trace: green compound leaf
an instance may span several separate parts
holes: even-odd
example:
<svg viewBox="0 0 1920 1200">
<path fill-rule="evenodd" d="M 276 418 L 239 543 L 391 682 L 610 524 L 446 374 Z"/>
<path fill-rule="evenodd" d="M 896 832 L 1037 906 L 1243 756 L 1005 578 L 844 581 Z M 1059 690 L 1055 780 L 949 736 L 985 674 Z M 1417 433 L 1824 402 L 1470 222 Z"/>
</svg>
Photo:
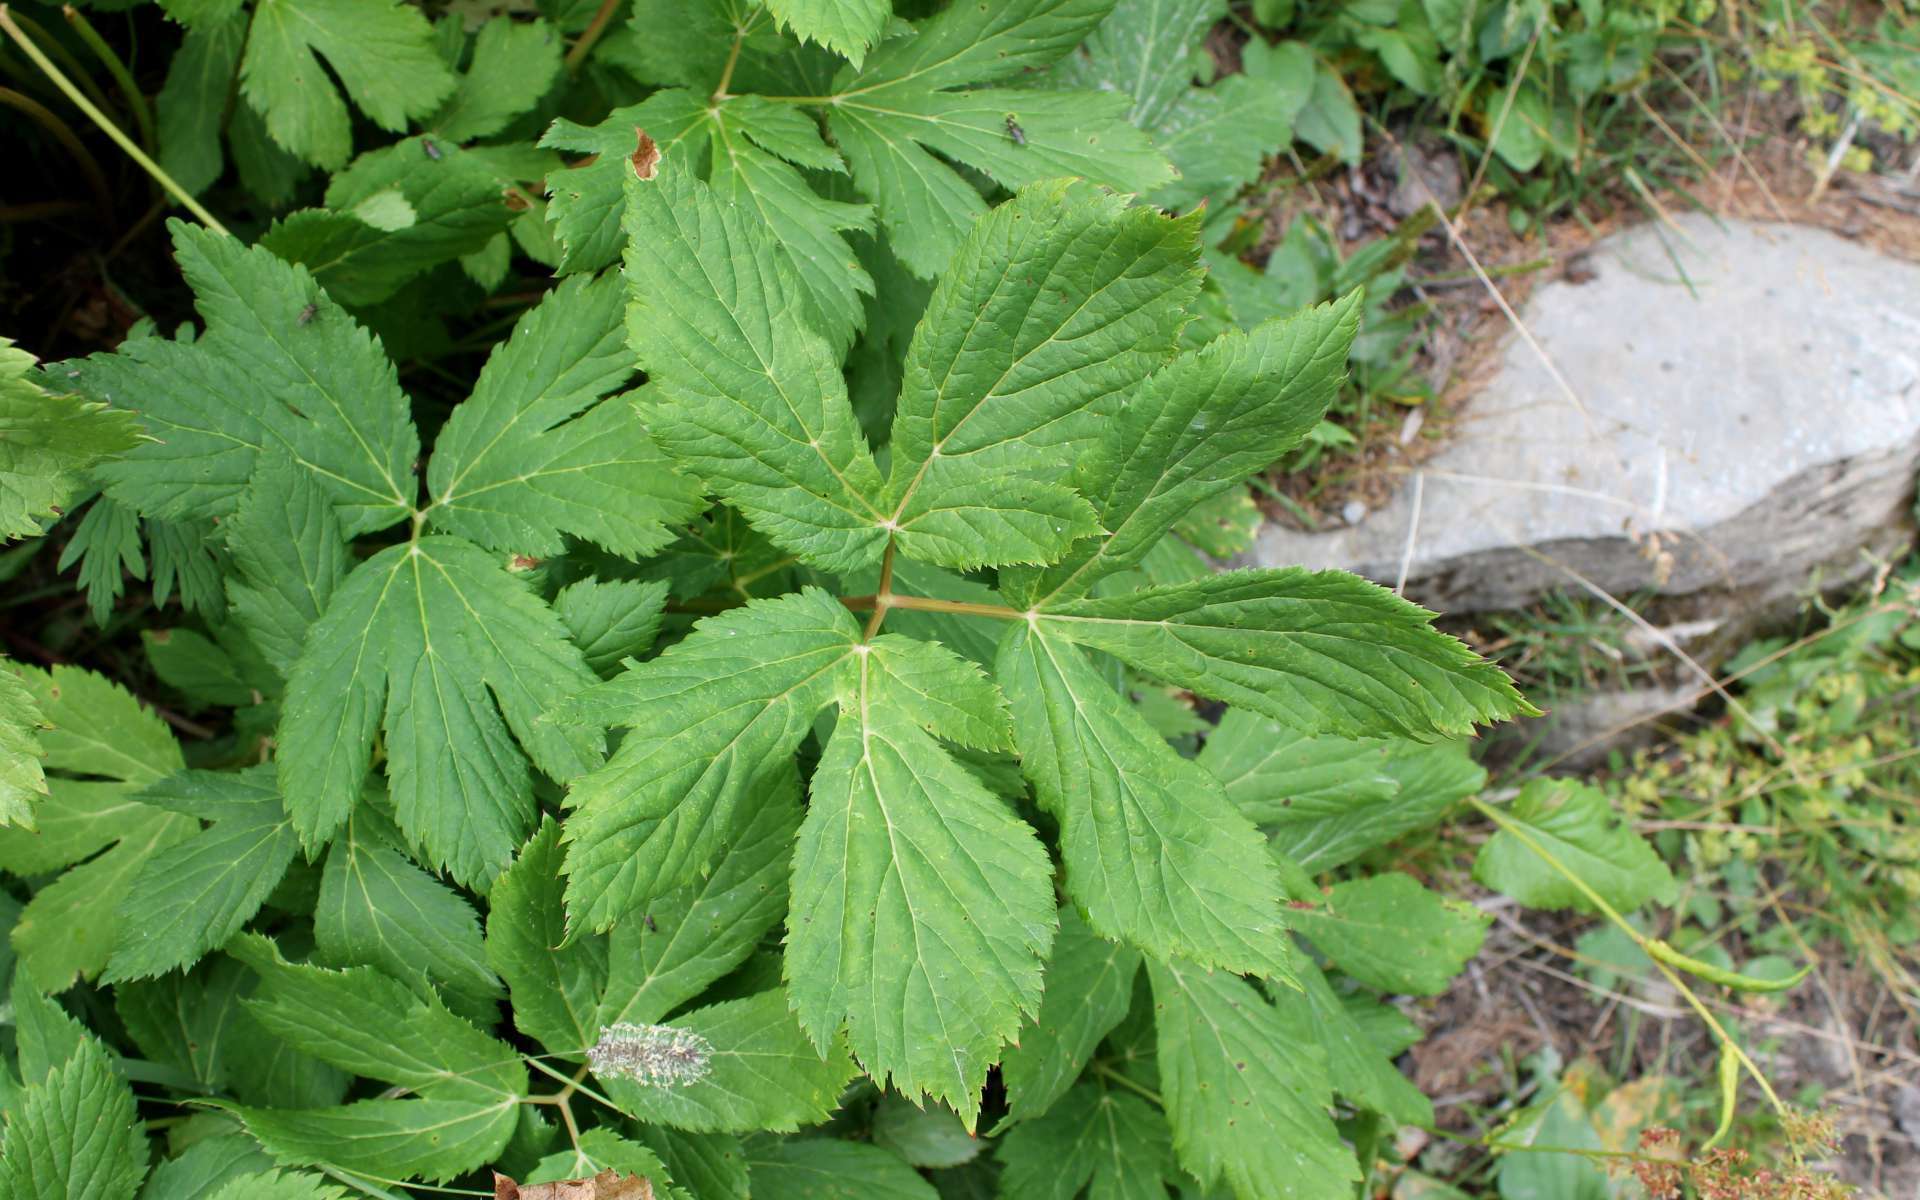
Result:
<svg viewBox="0 0 1920 1200">
<path fill-rule="evenodd" d="M 830 1046 L 843 1022 L 854 1053 L 869 1074 L 911 1097 L 923 1094 L 948 1102 L 973 1126 L 987 1070 L 1040 1001 L 1042 964 L 1056 918 L 1045 851 L 1031 830 L 922 730 L 913 712 L 888 705 L 883 664 L 862 653 L 810 789 L 810 802 L 795 854 L 786 973 L 802 1023 L 820 1047 Z"/>
<path fill-rule="evenodd" d="M 1337 884 L 1327 891 L 1323 905 L 1296 906 L 1288 913 L 1292 926 L 1343 972 L 1379 991 L 1398 994 L 1439 995 L 1479 950 L 1491 917 L 1465 902 L 1441 897 L 1403 873 L 1388 872 Z"/>
<path fill-rule="evenodd" d="M 878 558 L 886 537 L 885 516 L 875 506 L 882 480 L 847 399 L 845 382 L 829 344 L 808 325 L 804 297 L 792 267 L 765 227 L 752 221 L 692 175 L 684 153 L 677 150 L 657 159 L 644 152 L 625 174 L 629 339 L 651 381 L 645 417 L 666 448 L 779 545 L 821 570 L 844 574 Z"/>
<path fill-rule="evenodd" d="M 1151 193 L 1154 202 L 1168 208 L 1186 208 L 1209 197 L 1227 197 L 1258 174 L 1265 156 L 1284 149 L 1292 139 L 1293 119 L 1306 101 L 1314 63 L 1303 47 L 1291 42 L 1271 49 L 1258 37 L 1240 47 L 1244 72 L 1227 76 L 1206 87 L 1194 86 L 1195 74 L 1211 75 L 1215 68 L 1205 44 L 1209 32 L 1228 14 L 1226 0 L 1117 0 L 1110 15 L 1095 29 L 1079 52 L 1060 60 L 1049 77 L 1057 86 L 1120 92 L 1128 101 L 1127 121 L 1148 134 L 1176 168 L 1180 177 Z"/>
<path fill-rule="evenodd" d="M 222 525 L 236 571 L 225 582 L 231 612 L 249 640 L 283 678 L 291 672 L 312 625 L 317 621 L 352 566 L 345 536 L 318 481 L 282 454 L 264 457 L 234 512 Z"/>
<path fill-rule="evenodd" d="M 432 1100 L 446 1100 L 482 1106 L 515 1101 L 527 1093 L 527 1073 L 516 1052 L 449 1011 L 437 997 L 369 967 L 335 969 L 287 962 L 273 942 L 259 934 L 242 934 L 227 950 L 252 968 L 261 982 L 246 1004 L 248 1011 L 271 1033 L 304 1052 L 354 1074 L 379 1079 Z"/>
<path fill-rule="evenodd" d="M 433 1182 L 446 1181 L 495 1160 L 518 1125 L 520 1101 L 509 1099 L 488 1102 L 418 1099 L 368 1099 L 329 1109 L 231 1108 L 251 1136 L 279 1163 L 327 1166 L 383 1179 L 420 1177 Z"/>
<path fill-rule="evenodd" d="M 1111 7 L 1111 0 L 1018 0 L 1012 4 L 955 4 L 922 23 L 912 35 L 888 41 L 866 59 L 862 70 L 842 72 L 827 98 L 830 126 L 862 192 L 874 200 L 894 252 L 908 269 L 928 280 L 940 273 L 975 219 L 988 209 L 975 187 L 935 154 L 978 169 L 1009 190 L 1061 176 L 1078 176 L 1121 192 L 1146 192 L 1171 178 L 1171 168 L 1144 135 L 1127 123 L 1124 98 L 1100 92 L 1063 93 L 981 87 L 1048 66 L 1072 49 Z"/>
<path fill-rule="evenodd" d="M 1301 990 L 1281 989 L 1273 992 L 1273 1004 L 1295 1031 L 1314 1031 L 1326 1055 L 1328 1074 L 1335 1091 L 1358 1104 L 1405 1124 L 1432 1125 L 1432 1103 L 1392 1064 L 1393 1051 L 1374 1042 L 1349 1006 L 1352 1001 L 1343 1002 L 1317 967 L 1303 963 L 1298 973 Z"/>
<path fill-rule="evenodd" d="M 409 515 L 415 490 L 412 473 L 420 448 L 407 400 L 380 343 L 321 292 L 308 270 L 282 261 L 262 247 L 244 248 L 233 239 L 175 221 L 171 226 L 176 253 L 206 327 L 192 343 L 153 337 L 130 340 L 118 352 L 65 363 L 58 369 L 87 398 L 138 409 L 143 426 L 157 439 L 95 469 L 113 497 L 147 515 L 173 520 L 224 516 L 233 510 L 264 452 L 283 453 L 316 477 L 332 499 L 348 536 L 378 530 Z"/>
<path fill-rule="evenodd" d="M 361 795 L 377 727 L 384 731 L 394 809 L 400 827 L 425 850 L 430 863 L 463 883 L 485 887 L 506 865 L 534 822 L 533 784 L 527 760 L 561 781 L 599 765 L 602 741 L 596 732 L 541 721 L 543 710 L 596 681 L 556 616 L 508 570 L 506 561 L 456 537 L 430 536 L 381 551 L 350 574 L 310 633 L 290 679 L 279 731 L 280 785 L 304 845 L 315 848 L 336 833 Z"/>
<path fill-rule="evenodd" d="M 412 862 L 391 822 L 371 805 L 360 806 L 328 851 L 313 918 L 317 960 L 329 966 L 370 966 L 401 979 L 424 976 L 444 992 L 455 1012 L 484 1025 L 493 1024 L 502 989 L 487 960 L 475 911 L 465 899 Z"/>
<path fill-rule="evenodd" d="M 642 912 L 615 927 L 608 939 L 609 972 L 593 1018 L 600 1025 L 658 1021 L 701 994 L 708 986 L 748 960 L 768 932 L 779 925 L 787 910 L 789 872 L 801 816 L 798 777 L 790 769 L 761 780 L 743 799 L 736 830 L 723 854 L 701 878 L 656 899 Z"/>
<path fill-rule="evenodd" d="M 1414 743 L 1396 739 L 1356 739 L 1305 735 L 1280 723 L 1242 709 L 1228 709 L 1198 759 L 1221 780 L 1233 805 L 1272 834 L 1274 848 L 1312 874 L 1339 866 L 1406 833 L 1431 826 L 1464 797 L 1481 790 L 1487 775 L 1470 757 L 1463 742 Z"/>
<path fill-rule="evenodd" d="M 146 1171 L 149 1152 L 130 1086 L 119 1076 L 100 1041 L 85 1035 L 62 1062 L 40 1081 L 32 1082 L 11 1101 L 0 1147 L 0 1194 L 16 1197 L 84 1197 L 90 1200 L 132 1200 Z"/>
<path fill-rule="evenodd" d="M 350 115 L 326 68 L 374 123 L 394 133 L 403 130 L 408 119 L 429 116 L 455 87 L 455 79 L 433 46 L 431 26 L 416 7 L 386 0 L 258 0 L 241 69 L 241 95 L 262 118 L 273 141 L 298 158 L 330 170 L 344 165 L 352 148 Z"/>
<path fill-rule="evenodd" d="M 1474 866 L 1474 879 L 1531 907 L 1598 912 L 1596 905 L 1562 872 L 1570 872 L 1617 911 L 1627 912 L 1651 900 L 1671 905 L 1678 885 L 1653 847 L 1617 815 L 1606 793 L 1574 780 L 1536 779 L 1527 784 L 1504 815 L 1501 829 L 1483 846 Z M 1560 870 L 1548 862 L 1542 851 L 1558 862 Z"/>
<path fill-rule="evenodd" d="M 857 1069 L 839 1038 L 818 1051 L 790 1011 L 786 991 L 776 988 L 744 999 L 726 1001 L 694 1010 L 663 1025 L 617 1026 L 640 1031 L 639 1038 L 673 1038 L 685 1055 L 677 1077 L 654 1080 L 626 1075 L 594 1055 L 595 1076 L 610 1098 L 639 1120 L 696 1132 L 791 1131 L 826 1119 Z M 611 1035 L 603 1034 L 600 1046 L 609 1045 Z"/>
<path fill-rule="evenodd" d="M 1140 962 L 1138 951 L 1096 935 L 1069 905 L 1060 911 L 1060 927 L 1045 976 L 1042 1001 L 1034 1027 L 1022 1031 L 1017 1045 L 1009 1048 L 1000 1063 L 1012 1120 L 1030 1120 L 1043 1116 L 1072 1088 L 1101 1042 L 1128 1014 Z"/>
<path fill-rule="evenodd" d="M 628 913 L 695 879 L 718 855 L 738 828 L 737 810 L 750 790 L 785 768 L 786 763 L 838 686 L 838 676 L 851 660 L 861 629 L 843 605 L 816 588 L 773 600 L 756 601 L 698 624 L 691 635 L 658 657 L 576 697 L 556 718 L 623 726 L 629 731 L 606 767 L 574 780 L 567 800 L 574 810 L 565 827 L 568 914 L 571 928 L 604 930 Z"/>
<path fill-rule="evenodd" d="M 1067 890 L 1102 936 L 1127 941 L 1160 958 L 1179 955 L 1253 974 L 1285 979 L 1289 970 L 1277 872 L 1252 823 L 1232 809 L 1213 776 L 1173 751 L 1077 649 L 1023 623 L 1008 631 L 997 660 L 996 675 L 1011 701 L 1022 766 L 1041 805 L 1059 821 Z"/>
<path fill-rule="evenodd" d="M 13 826 L 30 831 L 36 829 L 34 808 L 49 793 L 42 761 L 45 754 L 40 742 L 40 732 L 49 727 L 30 688 L 12 663 L 0 658 L 0 826 Z"/>
<path fill-rule="evenodd" d="M 1062 484 L 1075 446 L 1090 441 L 1126 391 L 1172 354 L 1180 314 L 1199 286 L 1194 220 L 1170 220 L 1079 183 L 1059 182 L 1031 187 L 981 220 L 968 235 L 937 285 L 908 350 L 891 442 L 893 463 L 886 501 L 902 552 L 947 567 L 1051 562 L 1098 527 L 1092 507 Z"/>
<path fill-rule="evenodd" d="M 104 404 L 46 391 L 27 376 L 34 367 L 34 357 L 15 347 L 10 339 L 0 338 L 0 477 L 0 540 L 37 535 L 44 523 L 57 515 L 83 490 L 82 470 L 103 458 L 132 449 L 141 439 L 140 428 L 131 412 L 110 410 Z"/>
<path fill-rule="evenodd" d="M 1166 1195 L 1167 1182 L 1179 1180 L 1167 1118 L 1141 1097 L 1126 1092 L 1106 1090 L 1094 1083 L 1082 1083 L 1039 1118 L 1021 1124 L 1006 1135 L 996 1155 L 1005 1168 L 1000 1181 L 1000 1195 L 1038 1200 L 1072 1200 L 1088 1187 L 1091 1196 L 1151 1200 Z"/>
<path fill-rule="evenodd" d="M 1241 1200 L 1262 1200 L 1275 1194 L 1308 1197 L 1348 1196 L 1361 1174 L 1329 1117 L 1332 1091 L 1324 1049 L 1303 1009 L 1274 1007 L 1243 979 L 1178 961 L 1147 963 L 1155 1004 L 1161 1089 L 1178 1159 L 1204 1186 L 1224 1181 Z"/>
<path fill-rule="evenodd" d="M 147 859 L 120 905 L 117 942 L 101 979 L 109 983 L 157 976 L 192 964 L 227 941 L 259 909 L 295 857 L 299 843 L 268 768 L 256 768 L 238 775 L 196 770 L 170 777 L 138 794 L 140 803 L 212 821 L 205 829 Z"/>
<path fill-rule="evenodd" d="M 878 41 L 892 13 L 889 0 L 769 0 L 768 8 L 784 27 L 797 36 L 817 43 L 846 57 L 857 66 L 871 47 Z"/>
<path fill-rule="evenodd" d="M 197 820 L 141 803 L 139 791 L 184 767 L 181 751 L 165 724 L 126 690 L 89 671 L 58 665 L 48 671 L 11 667 L 46 723 L 40 735 L 48 793 L 36 810 L 36 831 L 0 827 L 0 868 L 22 877 L 67 870 L 33 894 L 10 933 L 22 975 L 48 991 L 63 991 L 78 978 L 94 978 L 104 969 L 121 933 L 120 910 L 150 858 L 197 833 Z"/>
<path fill-rule="evenodd" d="M 599 156 L 549 176 L 549 216 L 566 253 L 562 264 L 569 270 L 595 270 L 617 259 L 622 245 L 623 182 L 639 128 L 647 131 L 664 153 L 709 161 L 707 179 L 716 196 L 749 222 L 758 222 L 790 260 L 815 326 L 840 356 L 867 319 L 862 300 L 874 293 L 874 282 L 844 235 L 872 229 L 871 206 L 823 196 L 801 169 L 845 173 L 840 155 L 823 140 L 817 123 L 797 110 L 750 95 L 734 95 L 716 104 L 706 94 L 712 80 L 701 80 L 699 93 L 679 88 L 663 89 L 639 104 L 617 109 L 601 124 L 587 129 L 564 119 L 555 121 L 540 144 Z M 674 21 L 685 21 L 689 13 L 675 11 Z"/>
<path fill-rule="evenodd" d="M 512 335 L 491 354 L 469 399 L 457 408 L 438 437 L 427 477 L 433 500 L 426 517 L 433 526 L 497 551 L 540 557 L 561 553 L 564 533 L 597 543 L 615 554 L 636 558 L 662 548 L 673 536 L 669 527 L 688 520 L 702 507 L 700 485 L 674 471 L 651 438 L 630 395 L 608 396 L 629 380 L 633 365 L 622 327 L 625 298 L 617 277 L 568 279 L 517 322 Z"/>
<path fill-rule="evenodd" d="M 259 241 L 285 260 L 306 266 L 330 297 L 344 304 L 364 307 L 388 299 L 410 280 L 433 267 L 478 251 L 506 228 L 515 216 L 489 163 L 429 134 L 365 153 L 329 181 L 322 208 L 302 209 L 278 221 Z"/>
<path fill-rule="evenodd" d="M 940 1194 L 927 1180 L 900 1158 L 875 1146 L 821 1137 L 753 1140 L 747 1151 L 754 1200 L 937 1200 Z"/>
<path fill-rule="evenodd" d="M 1476 723 L 1537 712 L 1521 698 L 1506 675 L 1453 638 L 1431 629 L 1432 614 L 1365 580 L 1343 572 L 1286 568 L 1231 571 L 1190 583 L 1048 606 L 1041 621 L 1052 635 L 1114 655 L 1149 675 L 1211 698 L 1242 706 L 1307 732 L 1360 736 L 1392 734 L 1430 740 L 1436 733 L 1469 733 Z"/>
<path fill-rule="evenodd" d="M 1265 322 L 1246 335 L 1234 330 L 1161 368 L 1135 389 L 1116 418 L 1105 423 L 1094 449 L 1076 468 L 1075 487 L 1093 502 L 1105 533 L 1100 541 L 1075 547 L 1065 560 L 1013 591 L 1029 603 L 1050 604 L 1082 596 L 1101 578 L 1141 563 L 1190 510 L 1231 492 L 1294 446 L 1322 417 L 1344 377 L 1347 353 L 1359 325 L 1359 295 L 1355 292 L 1340 301 L 1316 307 L 1290 319 Z"/>
</svg>

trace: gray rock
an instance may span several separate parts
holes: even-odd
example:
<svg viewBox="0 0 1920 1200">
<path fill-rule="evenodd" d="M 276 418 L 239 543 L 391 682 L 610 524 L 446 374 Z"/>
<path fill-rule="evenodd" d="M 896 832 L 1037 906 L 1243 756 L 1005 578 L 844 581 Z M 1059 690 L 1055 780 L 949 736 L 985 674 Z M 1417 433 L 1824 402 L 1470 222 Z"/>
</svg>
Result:
<svg viewBox="0 0 1920 1200">
<path fill-rule="evenodd" d="M 1687 215 L 1676 231 L 1647 225 L 1600 241 L 1589 252 L 1591 276 L 1539 287 L 1522 318 L 1578 399 L 1577 404 L 1523 339 L 1512 337 L 1492 382 L 1469 402 L 1452 443 L 1412 474 L 1398 496 L 1357 525 L 1313 535 L 1269 525 L 1249 557 L 1260 565 L 1344 566 L 1391 586 L 1405 570 L 1408 595 L 1446 613 L 1522 608 L 1547 591 L 1575 587 L 1574 571 L 1620 598 L 1648 592 L 1672 598 L 1659 620 L 1743 623 L 1793 602 L 1816 573 L 1825 587 L 1839 586 L 1872 570 L 1866 554 L 1895 555 L 1910 537 L 1914 477 L 1920 462 L 1920 269 L 1812 227 L 1727 223 Z"/>
</svg>

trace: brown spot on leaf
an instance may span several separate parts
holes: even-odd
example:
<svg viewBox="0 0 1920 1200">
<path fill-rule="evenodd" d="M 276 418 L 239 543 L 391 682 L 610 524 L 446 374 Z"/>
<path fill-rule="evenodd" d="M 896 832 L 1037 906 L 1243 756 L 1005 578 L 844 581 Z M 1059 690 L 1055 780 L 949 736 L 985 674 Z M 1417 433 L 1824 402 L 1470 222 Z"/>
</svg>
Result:
<svg viewBox="0 0 1920 1200">
<path fill-rule="evenodd" d="M 638 143 L 636 151 L 628 158 L 636 178 L 642 181 L 650 181 L 655 177 L 661 154 L 657 145 L 643 128 L 635 127 Z"/>
</svg>

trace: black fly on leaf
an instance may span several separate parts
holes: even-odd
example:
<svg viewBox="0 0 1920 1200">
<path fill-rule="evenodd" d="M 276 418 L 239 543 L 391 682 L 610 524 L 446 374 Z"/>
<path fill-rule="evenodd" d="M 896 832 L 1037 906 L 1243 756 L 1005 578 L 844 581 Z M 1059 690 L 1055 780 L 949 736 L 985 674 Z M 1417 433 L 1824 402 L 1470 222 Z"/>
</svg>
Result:
<svg viewBox="0 0 1920 1200">
<path fill-rule="evenodd" d="M 1023 129 L 1013 114 L 1008 114 L 1006 118 L 1006 130 L 1008 138 L 1016 145 L 1023 146 L 1027 144 L 1027 138 Z"/>
</svg>

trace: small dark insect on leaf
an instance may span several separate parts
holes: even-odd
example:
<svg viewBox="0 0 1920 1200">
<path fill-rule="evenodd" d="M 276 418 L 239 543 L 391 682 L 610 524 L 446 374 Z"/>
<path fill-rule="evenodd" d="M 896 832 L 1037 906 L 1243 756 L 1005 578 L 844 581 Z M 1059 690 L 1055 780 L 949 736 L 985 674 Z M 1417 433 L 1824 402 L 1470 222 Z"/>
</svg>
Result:
<svg viewBox="0 0 1920 1200">
<path fill-rule="evenodd" d="M 1024 130 L 1013 114 L 1008 114 L 1005 122 L 1007 135 L 1011 141 L 1018 145 L 1023 146 L 1027 144 L 1027 139 Z"/>
<path fill-rule="evenodd" d="M 649 914 L 644 914 L 644 919 L 647 929 L 651 932 L 657 932 L 657 925 L 653 917 Z"/>
<path fill-rule="evenodd" d="M 310 302 L 303 307 L 297 317 L 297 325 L 304 327 L 312 321 L 317 312 L 317 303 Z"/>
<path fill-rule="evenodd" d="M 422 138 L 422 146 L 428 158 L 437 161 L 441 159 L 442 152 L 435 142 L 430 138 Z"/>
</svg>

